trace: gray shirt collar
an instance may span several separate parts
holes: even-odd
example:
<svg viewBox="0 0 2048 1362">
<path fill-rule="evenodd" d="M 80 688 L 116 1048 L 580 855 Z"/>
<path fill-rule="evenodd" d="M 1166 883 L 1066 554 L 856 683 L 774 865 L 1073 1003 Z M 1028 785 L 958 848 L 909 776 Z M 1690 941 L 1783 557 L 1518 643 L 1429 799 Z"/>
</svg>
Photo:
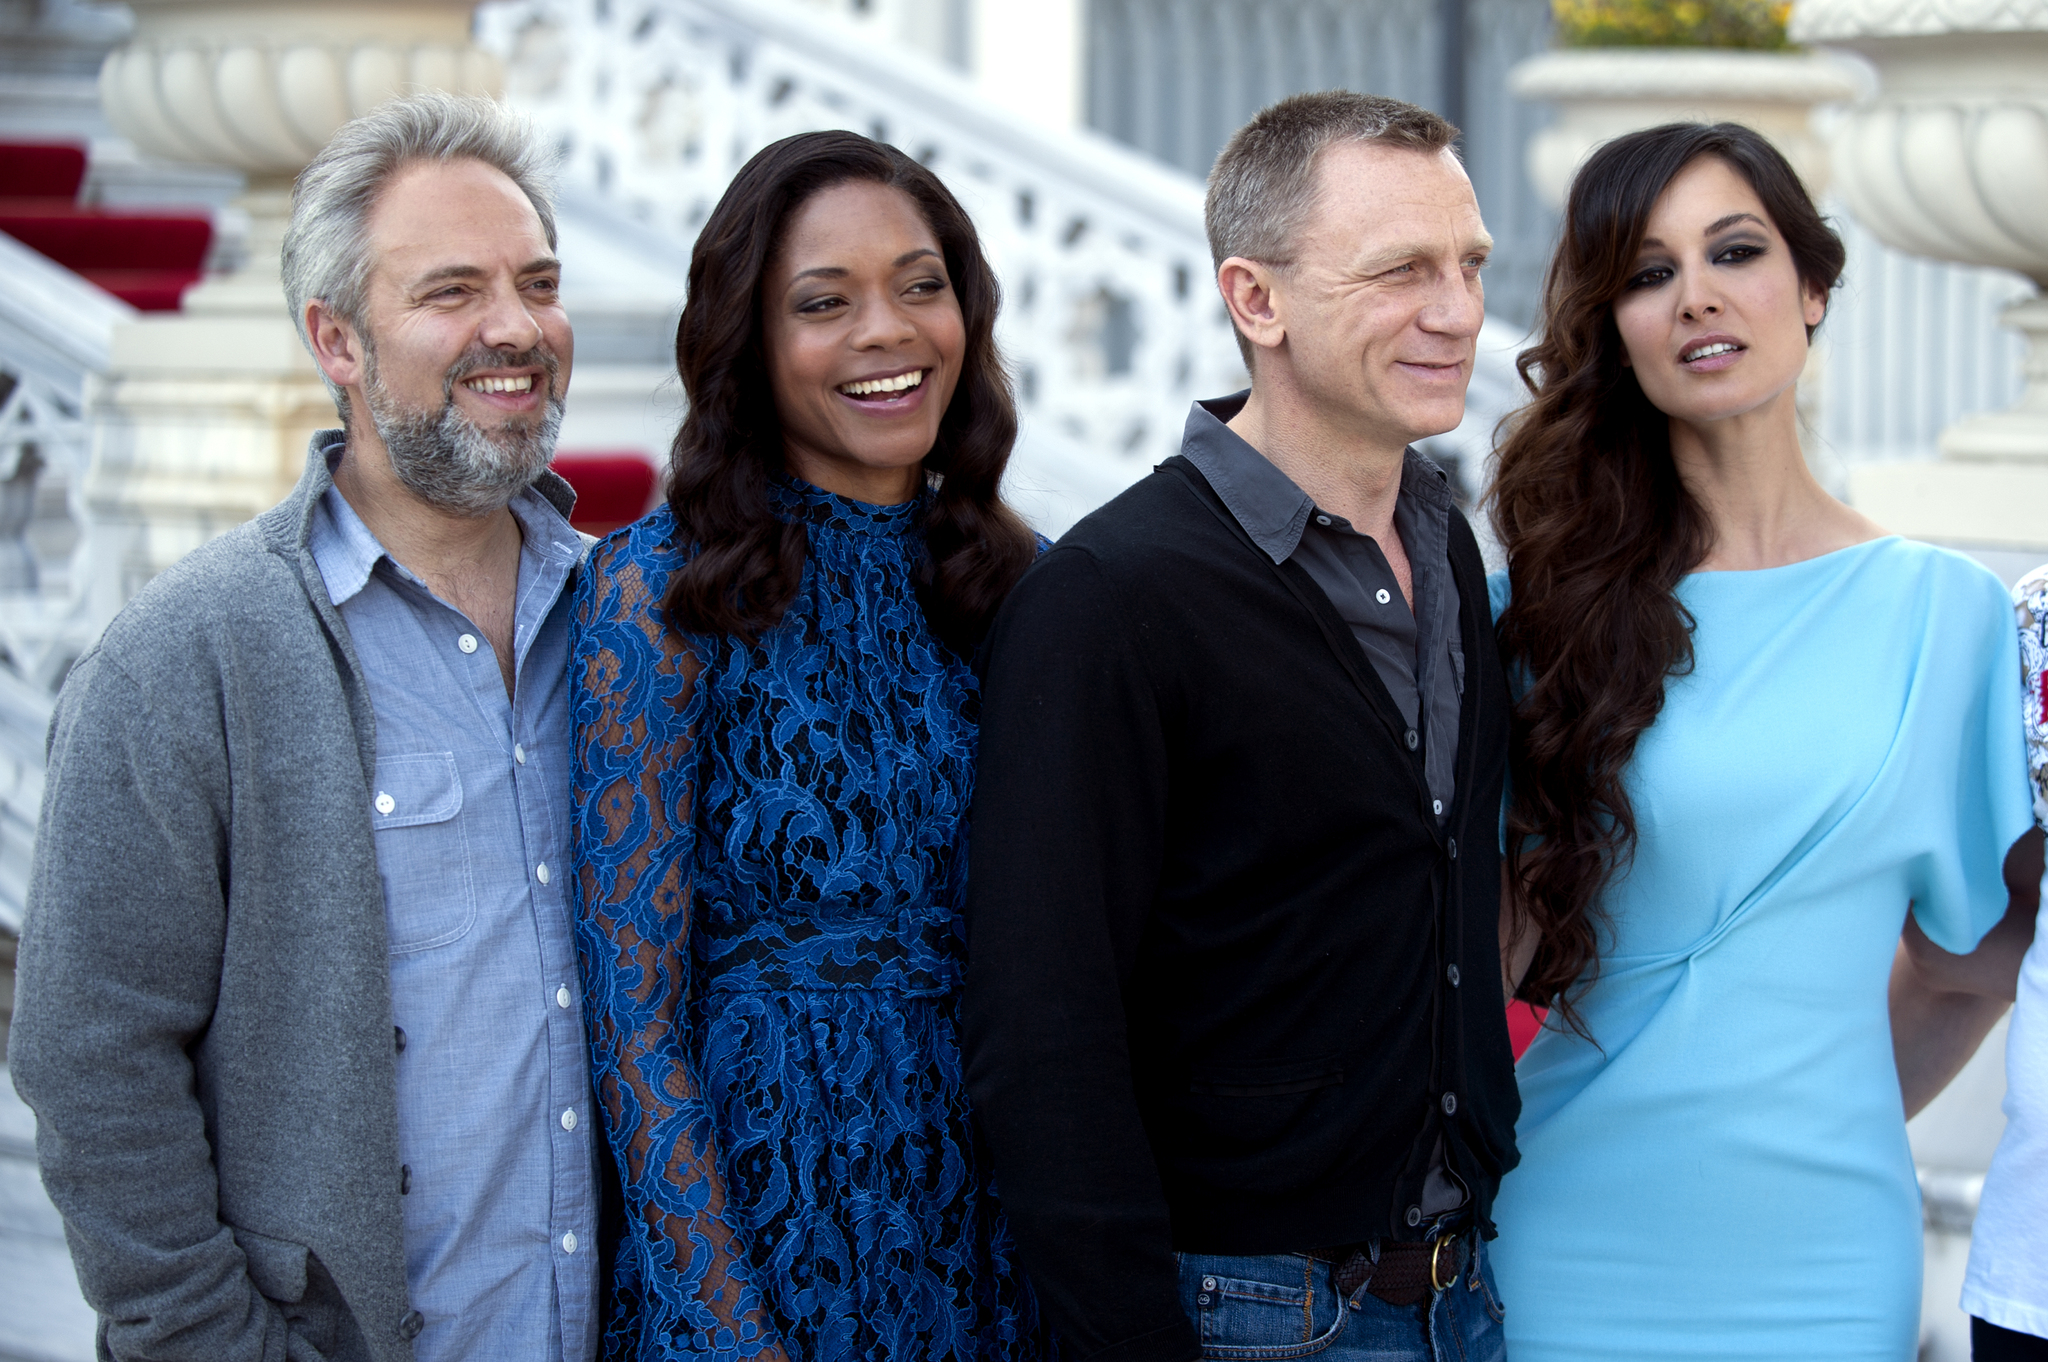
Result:
<svg viewBox="0 0 2048 1362">
<path fill-rule="evenodd" d="M 1260 550 L 1277 565 L 1293 555 L 1315 504 L 1286 474 L 1225 424 L 1239 412 L 1250 395 L 1248 390 L 1222 398 L 1194 402 L 1186 423 L 1181 453 L 1194 465 Z M 1411 446 L 1405 452 L 1399 498 L 1419 500 L 1435 510 L 1447 512 L 1454 503 L 1445 472 Z"/>
</svg>

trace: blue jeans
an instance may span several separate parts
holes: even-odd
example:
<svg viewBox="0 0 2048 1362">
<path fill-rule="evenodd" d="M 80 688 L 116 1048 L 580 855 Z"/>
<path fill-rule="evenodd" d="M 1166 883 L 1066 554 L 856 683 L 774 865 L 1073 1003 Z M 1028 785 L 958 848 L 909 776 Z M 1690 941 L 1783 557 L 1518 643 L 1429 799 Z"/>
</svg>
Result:
<svg viewBox="0 0 2048 1362">
<path fill-rule="evenodd" d="M 1348 1300 L 1339 1296 L 1331 1283 L 1332 1265 L 1301 1255 L 1238 1256 L 1178 1254 L 1182 1305 L 1197 1328 L 1205 1358 L 1243 1362 L 1314 1357 L 1331 1362 L 1505 1362 L 1503 1310 L 1485 1250 L 1476 1239 L 1472 1261 L 1447 1288 L 1423 1303 L 1401 1308 L 1385 1303 L 1361 1286 Z"/>
</svg>

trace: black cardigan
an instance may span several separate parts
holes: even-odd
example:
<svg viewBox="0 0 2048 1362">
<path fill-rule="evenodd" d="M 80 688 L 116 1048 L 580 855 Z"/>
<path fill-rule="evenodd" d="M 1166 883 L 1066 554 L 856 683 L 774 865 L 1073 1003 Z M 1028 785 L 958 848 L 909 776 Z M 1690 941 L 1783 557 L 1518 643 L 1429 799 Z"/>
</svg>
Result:
<svg viewBox="0 0 2048 1362">
<path fill-rule="evenodd" d="M 1510 704 L 1489 618 L 1483 568 L 1470 527 L 1454 510 L 1450 545 L 1466 664 L 1454 808 L 1440 830 L 1400 713 L 1333 606 L 1300 566 L 1261 555 L 1191 464 L 1178 456 L 1076 527 L 1025 576 L 1000 614 L 988 647 L 968 900 L 969 964 L 962 1012 L 969 1085 L 994 1158 L 995 1181 L 1042 1303 L 1076 1358 L 1180 1362 L 1200 1352 L 1179 1302 L 1174 1252 L 1272 1254 L 1415 1233 L 1406 1216 L 1440 1131 L 1484 1229 L 1500 1176 L 1512 1166 L 1518 1101 L 1499 985 L 1497 837 Z"/>
</svg>

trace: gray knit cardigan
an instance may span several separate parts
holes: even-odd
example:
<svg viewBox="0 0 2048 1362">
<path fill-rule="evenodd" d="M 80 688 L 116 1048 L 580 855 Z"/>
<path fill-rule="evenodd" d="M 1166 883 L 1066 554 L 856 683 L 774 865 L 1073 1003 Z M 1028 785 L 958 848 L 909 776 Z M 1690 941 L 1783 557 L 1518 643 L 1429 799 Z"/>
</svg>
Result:
<svg viewBox="0 0 2048 1362">
<path fill-rule="evenodd" d="M 372 706 L 353 647 L 306 547 L 312 511 L 331 482 L 327 458 L 341 431 L 315 435 L 303 479 L 280 506 L 202 547 L 147 584 L 67 677 L 52 724 L 45 798 L 19 958 L 18 995 L 8 1056 L 16 1088 L 38 1116 L 37 1148 L 45 1184 L 61 1213 L 85 1297 L 101 1315 L 100 1356 L 143 1360 L 367 1359 L 409 1362 L 419 1324 L 406 1293 L 386 926 L 368 803 L 376 750 Z M 573 494 L 550 473 L 539 489 L 567 513 Z"/>
</svg>

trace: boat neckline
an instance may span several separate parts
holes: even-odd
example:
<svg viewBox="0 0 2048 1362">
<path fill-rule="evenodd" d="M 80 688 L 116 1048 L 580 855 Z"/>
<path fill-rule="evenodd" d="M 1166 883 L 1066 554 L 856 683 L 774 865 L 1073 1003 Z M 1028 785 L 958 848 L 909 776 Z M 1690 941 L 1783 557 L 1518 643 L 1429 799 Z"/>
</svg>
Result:
<svg viewBox="0 0 2048 1362">
<path fill-rule="evenodd" d="M 1768 567 L 1741 569 L 1694 570 L 1685 574 L 1683 580 L 1689 581 L 1714 578 L 1736 578 L 1755 577 L 1774 572 L 1782 572 L 1818 564 L 1879 545 L 1901 541 L 1902 536 L 1894 533 L 1888 533 L 1807 558 Z"/>
</svg>

